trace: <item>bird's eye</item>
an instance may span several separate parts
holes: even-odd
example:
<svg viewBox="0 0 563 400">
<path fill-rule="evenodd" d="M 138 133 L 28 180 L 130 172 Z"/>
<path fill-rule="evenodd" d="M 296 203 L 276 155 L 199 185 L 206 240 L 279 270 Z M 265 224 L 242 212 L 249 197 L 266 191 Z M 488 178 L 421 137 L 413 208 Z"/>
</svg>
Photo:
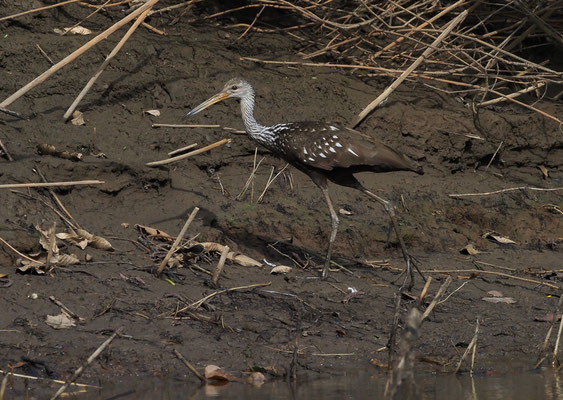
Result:
<svg viewBox="0 0 563 400">
<path fill-rule="evenodd" d="M 236 90 L 239 88 L 235 85 L 234 84 L 231 88 L 231 90 Z"/>
</svg>

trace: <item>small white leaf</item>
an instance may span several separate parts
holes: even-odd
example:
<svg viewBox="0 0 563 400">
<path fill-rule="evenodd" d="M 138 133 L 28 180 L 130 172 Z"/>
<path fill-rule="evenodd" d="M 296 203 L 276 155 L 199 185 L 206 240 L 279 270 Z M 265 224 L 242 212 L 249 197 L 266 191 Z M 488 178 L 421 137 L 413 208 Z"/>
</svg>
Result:
<svg viewBox="0 0 563 400">
<path fill-rule="evenodd" d="M 75 27 L 71 27 L 73 28 L 67 27 L 62 29 L 56 28 L 54 28 L 54 32 L 61 35 L 64 34 L 68 33 L 80 35 L 89 35 L 93 33 L 92 31 L 88 29 L 81 26 L 77 26 Z"/>
<path fill-rule="evenodd" d="M 45 323 L 55 329 L 67 329 L 71 327 L 74 327 L 75 325 L 74 321 L 65 314 L 63 313 L 55 316 L 49 315 L 48 314 Z"/>
<path fill-rule="evenodd" d="M 147 114 L 157 117 L 161 115 L 161 114 L 159 110 L 147 110 L 142 112 L 145 114 Z"/>
<path fill-rule="evenodd" d="M 292 268 L 288 266 L 281 265 L 273 268 L 270 272 L 270 274 L 283 274 L 291 272 Z"/>
</svg>

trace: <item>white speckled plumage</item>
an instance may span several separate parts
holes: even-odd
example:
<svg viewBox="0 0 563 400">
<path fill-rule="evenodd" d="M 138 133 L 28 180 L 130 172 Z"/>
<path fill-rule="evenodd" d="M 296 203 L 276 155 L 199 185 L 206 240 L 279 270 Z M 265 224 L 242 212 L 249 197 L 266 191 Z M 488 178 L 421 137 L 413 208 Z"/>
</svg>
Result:
<svg viewBox="0 0 563 400">
<path fill-rule="evenodd" d="M 394 211 L 389 202 L 365 189 L 352 174 L 363 171 L 384 172 L 405 170 L 422 174 L 422 169 L 415 163 L 400 153 L 381 142 L 350 129 L 341 128 L 338 124 L 308 121 L 283 123 L 270 126 L 261 125 L 254 117 L 255 93 L 251 85 L 243 79 L 233 78 L 226 83 L 222 91 L 204 102 L 185 115 L 187 118 L 214 104 L 228 98 L 236 98 L 240 100 L 241 113 L 246 131 L 251 138 L 308 175 L 322 190 L 331 215 L 332 227 L 327 255 L 323 272 L 323 277 L 327 276 L 333 246 L 339 221 L 328 192 L 327 180 L 360 190 L 383 205 L 391 218 L 412 280 L 413 276 L 410 266 L 410 260 L 394 217 Z"/>
</svg>

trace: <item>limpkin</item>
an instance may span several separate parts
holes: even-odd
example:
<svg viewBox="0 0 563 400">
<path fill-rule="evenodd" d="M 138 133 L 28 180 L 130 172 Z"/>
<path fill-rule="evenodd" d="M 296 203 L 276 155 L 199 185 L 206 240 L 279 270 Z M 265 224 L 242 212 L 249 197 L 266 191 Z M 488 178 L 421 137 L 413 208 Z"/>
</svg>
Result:
<svg viewBox="0 0 563 400">
<path fill-rule="evenodd" d="M 390 147 L 380 142 L 351 129 L 343 128 L 337 124 L 318 121 L 290 122 L 267 126 L 259 125 L 254 116 L 255 94 L 253 87 L 246 80 L 235 78 L 228 81 L 222 90 L 187 113 L 184 118 L 190 117 L 214 104 L 229 98 L 235 98 L 240 100 L 242 116 L 246 131 L 251 138 L 310 177 L 315 184 L 321 189 L 329 209 L 332 225 L 328 249 L 322 274 L 323 279 L 327 277 L 334 243 L 336 237 L 339 221 L 328 191 L 328 180 L 340 185 L 357 189 L 383 205 L 390 218 L 401 248 L 406 265 L 407 276 L 410 276 L 411 286 L 414 279 L 410 258 L 396 221 L 394 207 L 390 202 L 369 191 L 354 177 L 355 173 L 368 171 L 373 172 L 410 171 L 423 175 L 423 169 L 413 161 Z"/>
</svg>

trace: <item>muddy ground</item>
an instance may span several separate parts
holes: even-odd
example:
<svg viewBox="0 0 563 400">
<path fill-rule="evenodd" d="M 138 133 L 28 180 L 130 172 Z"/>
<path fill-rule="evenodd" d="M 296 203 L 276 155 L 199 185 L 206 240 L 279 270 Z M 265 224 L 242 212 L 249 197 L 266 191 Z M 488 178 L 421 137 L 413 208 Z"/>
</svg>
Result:
<svg viewBox="0 0 563 400">
<path fill-rule="evenodd" d="M 289 35 L 248 33 L 238 41 L 242 28 L 229 28 L 235 21 L 189 23 L 191 18 L 209 10 L 196 7 L 170 26 L 177 12 L 147 20 L 168 33 L 163 37 L 140 27 L 79 106 L 86 121 L 81 127 L 63 121 L 63 113 L 120 38 L 110 37 L 8 107 L 33 118 L 25 121 L 0 113 L 0 138 L 14 160 L 0 159 L 0 183 L 38 182 L 37 166 L 49 181 L 104 180 L 104 184 L 54 190 L 80 226 L 111 241 L 116 252 L 60 244 L 63 252 L 76 254 L 81 261 L 89 253 L 93 261 L 65 267 L 55 267 L 43 275 L 17 273 L 17 255 L 5 245 L 0 245 L 0 300 L 0 369 L 64 380 L 116 329 L 123 326 L 123 334 L 85 371 L 82 381 L 120 376 L 192 376 L 172 353 L 179 349 L 198 369 L 214 363 L 240 376 L 249 366 L 272 367 L 280 376 L 288 372 L 298 338 L 297 374 L 334 374 L 349 368 L 376 369 L 369 360 L 386 361 L 386 352 L 378 352 L 389 340 L 393 317 L 393 298 L 397 291 L 403 262 L 394 237 L 387 246 L 388 224 L 384 210 L 358 192 L 331 186 L 335 208 L 349 210 L 351 215 L 342 215 L 334 256 L 349 272 L 334 270 L 327 282 L 317 279 L 330 228 L 329 215 L 320 192 L 304 174 L 290 168 L 275 181 L 260 204 L 256 202 L 274 166 L 278 170 L 286 164 L 258 148 L 258 159 L 265 158 L 258 170 L 251 202 L 250 192 L 236 200 L 253 167 L 255 145 L 247 137 L 221 128 L 176 129 L 151 127 L 151 123 L 177 123 L 184 113 L 216 92 L 233 76 L 244 77 L 257 88 L 257 119 L 265 124 L 296 120 L 329 120 L 347 124 L 391 82 L 335 69 L 253 63 L 239 57 L 298 61 L 299 44 Z M 358 128 L 409 155 L 425 167 L 425 176 L 401 173 L 359 175 L 365 186 L 394 201 L 407 246 L 426 275 L 434 277 L 428 292 L 433 295 L 448 274 L 454 278 L 449 299 L 438 306 L 423 326 L 415 348 L 419 367 L 451 371 L 472 337 L 477 319 L 481 322 L 476 366 L 487 369 L 499 360 L 523 360 L 531 368 L 549 325 L 536 321 L 555 309 L 560 292 L 552 287 L 496 275 L 462 272 L 479 268 L 560 286 L 562 265 L 562 192 L 525 190 L 457 199 L 448 194 L 492 191 L 521 186 L 551 188 L 563 186 L 563 143 L 560 128 L 552 121 L 514 104 L 480 111 L 478 130 L 471 111 L 453 96 L 427 88 L 420 83 L 406 82 Z M 75 4 L 61 8 L 0 23 L 0 97 L 4 99 L 51 66 L 37 45 L 56 62 L 87 41 L 85 37 L 54 34 L 53 29 L 74 25 L 91 11 Z M 209 284 L 209 276 L 193 265 L 213 271 L 219 255 L 199 256 L 167 275 L 175 285 L 152 274 L 159 260 L 136 244 L 140 235 L 135 224 L 155 227 L 175 236 L 195 206 L 201 209 L 185 236 L 224 244 L 259 261 L 294 266 L 288 275 L 270 275 L 271 266 L 245 267 L 228 262 L 218 284 L 222 289 L 269 282 L 268 287 L 216 295 L 195 313 L 174 311 L 217 290 Z M 40 250 L 36 224 L 46 229 L 56 221 L 58 232 L 67 230 L 63 221 L 41 202 L 5 189 L 0 190 L 0 236 L 20 252 L 30 255 Z M 212 107 L 188 122 L 243 129 L 236 101 Z M 166 158 L 169 151 L 197 142 L 201 147 L 224 138 L 233 139 L 231 144 L 165 167 L 149 168 L 145 163 Z M 52 295 L 84 320 L 71 329 L 55 330 L 44 319 L 61 311 L 48 297 Z M 82 162 L 37 154 L 36 145 L 45 143 L 85 154 Z M 122 17 L 122 10 L 96 14 L 83 24 L 98 33 Z M 41 5 L 36 1 L 20 1 L 17 7 L 3 2 L 2 16 Z M 516 300 L 512 305 L 482 301 L 492 289 Z M 544 99 L 536 106 L 561 118 L 563 106 Z M 498 244 L 481 236 L 492 230 L 515 243 Z M 51 202 L 45 190 L 19 189 L 23 193 Z M 480 252 L 472 257 L 459 251 L 470 243 Z M 362 292 L 345 302 L 350 287 Z M 419 294 L 423 284 L 419 276 L 412 294 Z M 302 262 L 301 267 L 271 248 Z M 158 108 L 161 117 L 142 114 Z M 539 166 L 545 167 L 550 176 L 545 180 Z M 488 163 L 502 141 L 502 145 L 488 169 Z M 402 316 L 412 302 L 405 298 Z"/>
</svg>

